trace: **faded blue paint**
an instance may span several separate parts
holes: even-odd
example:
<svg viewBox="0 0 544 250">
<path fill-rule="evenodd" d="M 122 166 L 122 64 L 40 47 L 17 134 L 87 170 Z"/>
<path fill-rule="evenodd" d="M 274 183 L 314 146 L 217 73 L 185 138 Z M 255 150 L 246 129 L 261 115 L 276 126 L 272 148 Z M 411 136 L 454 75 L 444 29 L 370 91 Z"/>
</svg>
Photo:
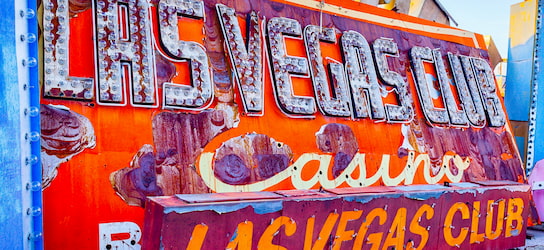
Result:
<svg viewBox="0 0 544 250">
<path fill-rule="evenodd" d="M 333 200 L 339 198 L 335 196 L 331 196 L 329 197 L 310 197 L 305 197 L 295 198 L 288 200 L 291 201 L 304 202 L 309 200 L 316 201 L 328 201 Z"/>
<path fill-rule="evenodd" d="M 0 11 L 0 18 L 2 21 L 0 28 L 0 61 L 0 154 L 0 249 L 23 249 L 24 239 L 23 230 L 21 163 L 22 156 L 20 152 L 21 144 L 19 92 L 18 85 L 16 49 L 15 26 L 15 18 L 14 1 L 3 1 Z"/>
<path fill-rule="evenodd" d="M 475 189 L 473 188 L 469 189 L 463 189 L 451 191 L 460 194 L 473 194 L 471 195 L 475 196 L 479 193 L 482 194 L 486 190 L 488 189 Z"/>
<path fill-rule="evenodd" d="M 504 100 L 507 112 L 510 120 L 519 121 L 529 121 L 529 109 L 531 100 L 532 84 L 533 55 L 534 41 L 534 35 L 531 39 L 527 40 L 524 44 L 520 44 L 510 48 L 508 53 L 507 74 Z"/>
<path fill-rule="evenodd" d="M 271 192 L 262 192 L 256 193 L 240 192 L 235 193 L 214 193 L 192 194 L 179 194 L 175 195 L 180 199 L 192 203 L 218 202 L 235 201 L 244 201 L 262 199 L 282 198 L 284 196 Z"/>
<path fill-rule="evenodd" d="M 541 114 L 544 110 L 544 64 L 542 60 L 544 60 L 544 26 L 542 18 L 542 12 L 544 7 L 544 3 L 542 1 L 538 1 L 538 16 L 536 32 L 536 44 L 534 50 L 535 63 L 534 67 L 533 86 L 536 86 L 536 90 L 533 94 L 532 101 L 535 109 L 530 112 L 535 112 L 533 117 L 531 119 L 535 118 L 534 125 L 534 140 L 530 141 L 528 147 L 529 152 L 532 148 L 534 151 L 532 159 L 528 157 L 527 161 L 532 163 L 527 165 L 527 171 L 530 171 L 537 161 L 544 159 L 544 115 Z M 531 133 L 531 128 L 530 126 L 529 133 Z"/>
<path fill-rule="evenodd" d="M 476 188 L 481 186 L 479 185 L 474 183 L 466 182 L 461 182 L 459 183 L 451 183 L 449 184 L 453 187 L 468 188 Z"/>
<path fill-rule="evenodd" d="M 431 198 L 436 199 L 441 198 L 439 197 L 445 194 L 445 192 L 411 192 L 409 193 L 405 193 L 404 196 L 409 199 L 416 200 L 422 200 L 420 201 L 431 199 Z"/>
<path fill-rule="evenodd" d="M 358 202 L 364 204 L 370 202 L 375 199 L 393 198 L 397 198 L 402 197 L 403 193 L 383 193 L 379 194 L 373 195 L 364 194 L 364 196 L 347 196 L 343 197 L 344 200 L 350 202 Z"/>
<path fill-rule="evenodd" d="M 516 121 L 528 122 L 528 133 L 525 138 L 516 138 L 516 143 L 521 154 L 525 155 L 526 171 L 528 175 L 534 165 L 538 160 L 544 159 L 544 143 L 542 140 L 544 136 L 544 116 L 538 115 L 544 108 L 544 91 L 541 89 L 544 82 L 544 73 L 541 60 L 544 55 L 542 51 L 544 45 L 542 31 L 543 33 L 542 14 L 543 3 L 541 1 L 532 0 L 512 5 L 511 10 L 511 21 L 506 85 L 505 94 L 505 105 L 510 119 Z"/>
<path fill-rule="evenodd" d="M 520 154 L 521 159 L 525 159 L 526 157 L 525 147 L 526 143 L 525 137 L 517 136 L 515 136 L 515 139 L 518 150 Z"/>
<path fill-rule="evenodd" d="M 208 205 L 189 206 L 175 207 L 170 207 L 165 209 L 164 212 L 166 214 L 173 212 L 181 214 L 190 212 L 199 211 L 214 211 L 219 214 L 232 212 L 240 210 L 249 206 L 253 207 L 256 214 L 266 214 L 281 211 L 283 208 L 283 200 L 277 200 L 273 201 L 267 200 L 269 201 L 257 202 L 235 202 L 222 204 L 220 203 L 216 203 Z"/>
<path fill-rule="evenodd" d="M 280 211 L 283 209 L 283 201 L 273 201 L 275 202 L 265 203 L 255 203 L 252 205 L 254 209 L 257 214 L 264 214 L 271 213 L 275 212 Z"/>
<path fill-rule="evenodd" d="M 418 200 L 425 200 L 433 198 L 437 199 L 444 194 L 444 189 L 449 188 L 442 185 L 436 184 L 429 185 L 417 185 L 399 186 L 395 188 L 404 192 L 404 196 L 409 199 Z"/>
<path fill-rule="evenodd" d="M 404 196 L 409 199 L 416 200 L 425 200 L 433 198 L 437 199 L 444 194 L 444 189 L 449 188 L 442 185 L 436 184 L 429 185 L 417 185 L 399 186 L 395 188 L 404 192 Z"/>
<path fill-rule="evenodd" d="M 229 242 L 229 243 L 234 241 L 238 236 L 238 227 L 236 227 L 236 229 L 231 238 Z M 162 245 L 162 240 L 161 243 Z"/>
<path fill-rule="evenodd" d="M 434 190 L 443 189 L 448 188 L 442 185 L 434 184 L 430 184 L 432 185 L 414 185 L 400 186 L 394 187 L 397 189 L 405 192 L 422 191 L 427 191 Z"/>
</svg>

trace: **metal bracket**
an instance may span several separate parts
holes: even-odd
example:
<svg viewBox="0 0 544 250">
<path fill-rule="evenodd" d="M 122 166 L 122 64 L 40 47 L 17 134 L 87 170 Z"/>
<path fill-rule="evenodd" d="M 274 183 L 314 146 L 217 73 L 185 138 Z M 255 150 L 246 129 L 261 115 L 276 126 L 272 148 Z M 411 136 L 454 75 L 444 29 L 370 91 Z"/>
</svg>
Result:
<svg viewBox="0 0 544 250">
<path fill-rule="evenodd" d="M 536 181 L 532 183 L 531 184 L 531 188 L 533 191 L 538 190 L 544 190 L 544 181 Z"/>
</svg>

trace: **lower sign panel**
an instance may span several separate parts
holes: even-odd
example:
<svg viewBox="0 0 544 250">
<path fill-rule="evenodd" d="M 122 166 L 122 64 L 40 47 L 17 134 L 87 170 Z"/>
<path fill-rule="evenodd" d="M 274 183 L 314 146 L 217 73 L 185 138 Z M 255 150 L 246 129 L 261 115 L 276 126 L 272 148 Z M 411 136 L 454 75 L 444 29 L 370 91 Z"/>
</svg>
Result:
<svg viewBox="0 0 544 250">
<path fill-rule="evenodd" d="M 525 225 L 528 212 L 528 185 L 512 183 L 500 185 L 461 183 L 450 186 L 430 185 L 398 186 L 381 193 L 369 192 L 367 188 L 354 189 L 347 193 L 339 193 L 334 190 L 279 192 L 280 198 L 250 199 L 234 200 L 235 193 L 229 194 L 233 199 L 215 201 L 212 193 L 208 201 L 199 196 L 199 203 L 190 202 L 192 195 L 166 196 L 150 198 L 147 202 L 142 245 L 144 249 L 301 249 L 420 249 L 425 248 L 436 249 L 440 247 L 469 249 L 476 248 L 508 249 L 523 246 L 525 239 Z"/>
</svg>

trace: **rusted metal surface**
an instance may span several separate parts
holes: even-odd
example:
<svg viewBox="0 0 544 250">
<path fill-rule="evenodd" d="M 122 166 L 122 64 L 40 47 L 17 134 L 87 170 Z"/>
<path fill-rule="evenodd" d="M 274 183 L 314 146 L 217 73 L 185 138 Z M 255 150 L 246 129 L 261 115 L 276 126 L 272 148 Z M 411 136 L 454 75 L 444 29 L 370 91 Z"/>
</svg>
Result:
<svg viewBox="0 0 544 250">
<path fill-rule="evenodd" d="M 75 155 L 80 153 L 87 148 L 93 148 L 96 143 L 96 139 L 93 126 L 87 117 L 69 110 L 65 108 L 48 105 L 41 105 L 41 109 L 40 113 L 41 119 L 41 138 L 42 178 L 42 187 L 47 188 L 57 175 L 61 163 L 68 161 Z"/>
<path fill-rule="evenodd" d="M 194 249 L 220 249 L 227 248 L 250 249 L 278 247 L 301 249 L 371 249 L 375 248 L 418 249 L 456 248 L 467 249 L 508 249 L 523 246 L 525 239 L 525 219 L 530 210 L 527 202 L 529 185 L 513 183 L 497 186 L 485 186 L 468 183 L 461 185 L 448 187 L 441 185 L 422 185 L 391 187 L 392 192 L 378 193 L 365 192 L 365 188 L 359 188 L 363 192 L 339 195 L 323 191 L 319 197 L 310 195 L 281 198 L 272 198 L 268 195 L 263 199 L 243 200 L 239 202 L 221 199 L 196 204 L 184 201 L 201 195 L 184 195 L 176 197 L 161 197 L 151 198 L 146 206 L 146 222 L 144 228 L 143 248 L 155 249 L 159 246 L 169 249 L 189 248 Z"/>
<path fill-rule="evenodd" d="M 350 127 L 342 124 L 327 124 L 322 127 L 320 131 L 316 133 L 316 143 L 318 148 L 325 153 L 332 153 L 334 156 L 332 171 L 334 178 L 338 177 L 349 164 L 352 160 L 358 149 L 358 145 L 355 134 Z"/>
<path fill-rule="evenodd" d="M 265 135 L 252 133 L 239 137 L 233 138 L 223 143 L 221 147 L 217 149 L 214 165 L 214 175 L 223 182 L 230 184 L 247 184 L 265 180 L 286 169 L 292 161 L 293 155 L 291 150 L 288 146 Z"/>
</svg>

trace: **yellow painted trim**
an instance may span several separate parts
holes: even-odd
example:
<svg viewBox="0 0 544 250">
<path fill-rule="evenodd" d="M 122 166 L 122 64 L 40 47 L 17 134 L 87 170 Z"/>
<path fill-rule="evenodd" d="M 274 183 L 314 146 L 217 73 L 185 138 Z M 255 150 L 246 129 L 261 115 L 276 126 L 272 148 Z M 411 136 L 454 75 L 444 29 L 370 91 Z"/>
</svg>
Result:
<svg viewBox="0 0 544 250">
<path fill-rule="evenodd" d="M 413 0 L 411 1 L 410 2 L 410 7 L 408 13 L 408 14 L 412 16 L 419 17 L 420 14 L 422 9 L 425 2 L 425 0 Z"/>
<path fill-rule="evenodd" d="M 396 0 L 390 0 L 390 2 L 385 4 L 380 4 L 378 5 L 379 7 L 384 9 L 391 10 L 395 7 L 396 3 Z"/>
</svg>

